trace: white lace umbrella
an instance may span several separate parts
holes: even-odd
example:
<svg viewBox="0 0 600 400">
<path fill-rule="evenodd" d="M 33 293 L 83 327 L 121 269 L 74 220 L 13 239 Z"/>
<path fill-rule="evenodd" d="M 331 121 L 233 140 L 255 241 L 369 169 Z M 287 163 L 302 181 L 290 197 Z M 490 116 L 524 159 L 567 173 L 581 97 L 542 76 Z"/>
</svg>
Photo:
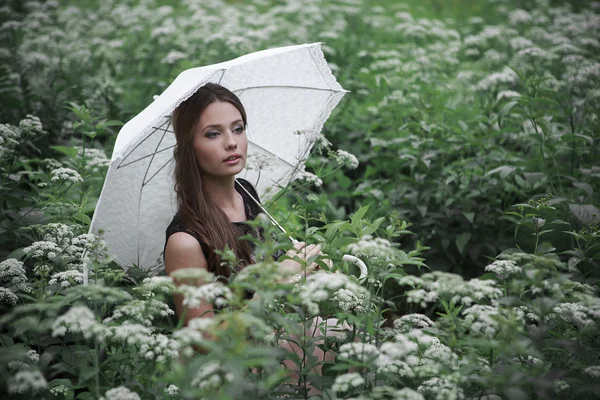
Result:
<svg viewBox="0 0 600 400">
<path fill-rule="evenodd" d="M 101 229 L 111 257 L 124 268 L 135 265 L 145 270 L 162 268 L 162 254 L 166 229 L 177 210 L 172 174 L 173 166 L 173 148 L 176 141 L 171 125 L 171 112 L 207 82 L 214 82 L 224 86 L 237 95 L 246 109 L 248 120 L 247 134 L 249 143 L 246 167 L 239 176 L 254 184 L 262 201 L 266 201 L 302 171 L 304 163 L 326 120 L 347 91 L 340 86 L 327 64 L 318 42 L 258 51 L 226 62 L 187 70 L 181 73 L 161 95 L 143 111 L 125 124 L 118 134 L 107 175 L 90 227 L 90 233 L 98 234 Z"/>
</svg>

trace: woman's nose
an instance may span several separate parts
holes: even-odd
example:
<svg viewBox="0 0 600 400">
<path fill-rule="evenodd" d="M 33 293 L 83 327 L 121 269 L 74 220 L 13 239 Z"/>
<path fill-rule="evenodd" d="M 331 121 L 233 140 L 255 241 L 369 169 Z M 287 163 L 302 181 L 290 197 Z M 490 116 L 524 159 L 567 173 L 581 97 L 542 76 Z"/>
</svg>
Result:
<svg viewBox="0 0 600 400">
<path fill-rule="evenodd" d="M 233 147 L 237 147 L 237 143 L 234 136 L 233 132 L 229 132 L 228 136 L 227 134 L 226 137 L 226 144 L 228 148 Z"/>
</svg>

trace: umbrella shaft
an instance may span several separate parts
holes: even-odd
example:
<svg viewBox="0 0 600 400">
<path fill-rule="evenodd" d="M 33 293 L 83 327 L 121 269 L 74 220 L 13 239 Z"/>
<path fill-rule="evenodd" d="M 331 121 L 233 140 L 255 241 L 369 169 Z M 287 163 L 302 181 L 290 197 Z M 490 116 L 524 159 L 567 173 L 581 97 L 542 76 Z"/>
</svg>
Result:
<svg viewBox="0 0 600 400">
<path fill-rule="evenodd" d="M 283 227 L 271 216 L 261 204 L 261 203 L 256 200 L 248 191 L 244 186 L 240 184 L 240 186 L 248 195 L 261 209 L 270 219 L 272 223 L 280 229 L 283 233 L 287 233 Z M 293 242 L 291 243 L 297 243 L 297 240 L 296 240 L 290 236 L 287 237 Z"/>
</svg>

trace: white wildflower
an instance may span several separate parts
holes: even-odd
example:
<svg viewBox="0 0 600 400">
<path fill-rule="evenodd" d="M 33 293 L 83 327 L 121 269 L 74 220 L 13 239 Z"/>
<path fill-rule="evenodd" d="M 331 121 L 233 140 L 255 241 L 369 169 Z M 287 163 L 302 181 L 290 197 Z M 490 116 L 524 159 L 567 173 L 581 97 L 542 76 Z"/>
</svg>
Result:
<svg viewBox="0 0 600 400">
<path fill-rule="evenodd" d="M 179 51 L 170 51 L 163 59 L 161 62 L 164 64 L 173 64 L 180 60 L 185 59 L 188 55 L 184 53 Z"/>
<path fill-rule="evenodd" d="M 8 303 L 8 304 L 12 305 L 16 305 L 18 301 L 18 296 L 14 294 L 11 290 L 0 286 L 0 302 Z"/>
<path fill-rule="evenodd" d="M 331 273 L 324 271 L 320 271 L 311 274 L 306 278 L 305 282 L 294 289 L 299 295 L 303 305 L 307 307 L 308 311 L 313 315 L 318 314 L 320 309 L 319 304 L 326 301 L 332 300 L 336 302 L 338 306 L 350 309 L 354 308 L 358 312 L 363 312 L 367 306 L 368 302 L 369 294 L 368 290 L 351 280 L 347 275 Z M 344 289 L 354 294 L 352 301 L 347 292 L 338 292 L 340 289 Z M 337 297 L 331 294 L 337 292 Z"/>
<path fill-rule="evenodd" d="M 351 169 L 355 169 L 359 166 L 359 162 L 355 155 L 352 154 L 348 152 L 341 150 L 338 149 L 336 153 L 335 154 L 335 160 L 341 165 L 346 165 Z"/>
<path fill-rule="evenodd" d="M 54 242 L 50 241 L 36 241 L 29 246 L 24 248 L 23 251 L 26 255 L 30 257 L 39 259 L 45 257 L 49 258 L 53 256 L 55 258 L 57 253 L 58 254 L 62 253 L 62 249 Z"/>
<path fill-rule="evenodd" d="M 364 235 L 359 241 L 348 246 L 348 250 L 353 254 L 357 256 L 370 256 L 387 258 L 395 254 L 395 250 L 394 245 L 386 239 L 377 237 L 373 238 L 373 235 Z"/>
<path fill-rule="evenodd" d="M 564 391 L 569 389 L 570 387 L 570 385 L 566 382 L 563 380 L 557 380 L 555 381 L 554 382 L 554 386 L 558 393 L 559 392 Z"/>
<path fill-rule="evenodd" d="M 52 326 L 52 337 L 63 336 L 67 333 L 79 333 L 83 334 L 84 338 L 88 339 L 94 336 L 98 336 L 102 337 L 107 328 L 97 321 L 93 312 L 87 306 L 75 306 L 70 308 L 67 312 L 56 319 Z"/>
<path fill-rule="evenodd" d="M 100 400 L 141 400 L 140 396 L 136 393 L 123 386 L 119 386 L 119 387 L 108 390 L 104 395 L 105 396 L 100 397 Z"/>
<path fill-rule="evenodd" d="M 502 275 L 507 276 L 513 274 L 517 274 L 522 272 L 522 268 L 518 266 L 514 261 L 510 260 L 496 260 L 491 264 L 490 264 L 485 267 L 485 271 L 490 271 L 495 273 L 498 275 Z"/>
<path fill-rule="evenodd" d="M 226 383 L 233 381 L 233 374 L 230 372 L 226 372 L 218 361 L 209 361 L 200 367 L 191 383 L 193 387 L 194 385 L 202 389 L 215 389 Z"/>
<path fill-rule="evenodd" d="M 414 390 L 407 387 L 404 387 L 396 392 L 394 396 L 394 400 L 425 400 L 425 399 L 419 392 L 415 391 Z"/>
<path fill-rule="evenodd" d="M 175 286 L 173 282 L 173 278 L 169 276 L 157 276 L 149 278 L 145 278 L 140 286 L 136 289 L 145 297 L 152 297 L 159 293 L 167 294 L 171 294 L 175 290 Z"/>
<path fill-rule="evenodd" d="M 532 22 L 533 18 L 531 14 L 529 12 L 522 9 L 516 9 L 512 11 L 511 11 L 508 16 L 510 24 L 516 26 L 518 26 Z"/>
<path fill-rule="evenodd" d="M 584 373 L 585 373 L 594 378 L 600 378 L 600 365 L 594 365 L 596 366 L 591 366 L 584 369 Z"/>
<path fill-rule="evenodd" d="M 37 392 L 43 389 L 47 388 L 47 382 L 41 372 L 37 370 L 33 371 L 28 370 L 24 370 L 17 372 L 14 376 L 9 379 L 8 386 L 8 393 L 13 394 L 25 393 L 29 391 Z"/>
<path fill-rule="evenodd" d="M 426 397 L 430 397 L 438 399 L 464 399 L 464 391 L 455 384 L 444 378 L 440 378 L 434 377 L 422 383 L 417 389 L 418 392 Z"/>
<path fill-rule="evenodd" d="M 352 388 L 356 388 L 364 385 L 365 381 L 363 377 L 359 373 L 354 372 L 348 373 L 337 376 L 332 386 L 332 390 L 336 392 L 346 392 L 352 389 Z"/>
<path fill-rule="evenodd" d="M 340 309 L 345 312 L 365 313 L 369 311 L 368 302 L 368 293 L 360 293 L 360 298 L 356 294 L 349 290 L 345 289 L 338 289 L 334 294 L 332 300 L 338 302 Z"/>
<path fill-rule="evenodd" d="M 465 317 L 465 321 L 468 325 L 471 332 L 482 334 L 488 336 L 494 336 L 498 328 L 498 321 L 494 318 L 499 315 L 498 309 L 496 307 L 484 305 L 476 305 L 463 310 L 462 313 Z"/>
<path fill-rule="evenodd" d="M 177 287 L 176 292 L 183 295 L 183 305 L 192 308 L 196 308 L 200 306 L 203 300 L 210 302 L 214 301 L 217 306 L 222 306 L 227 304 L 227 300 L 231 298 L 231 290 L 221 282 L 211 282 L 199 286 L 181 285 Z"/>
<path fill-rule="evenodd" d="M 169 386 L 164 389 L 164 390 L 167 395 L 167 396 L 171 397 L 175 396 L 179 394 L 179 389 L 176 385 L 172 384 L 169 385 Z"/>
<path fill-rule="evenodd" d="M 39 364 L 39 354 L 34 350 L 32 349 L 27 351 L 26 356 L 32 361 L 37 364 L 38 362 Z"/>
<path fill-rule="evenodd" d="M 55 396 L 66 396 L 69 390 L 66 386 L 61 384 L 62 385 L 57 385 L 50 388 L 50 393 Z"/>
<path fill-rule="evenodd" d="M 483 79 L 477 84 L 477 88 L 481 90 L 488 90 L 500 84 L 507 84 L 511 85 L 517 83 L 518 75 L 514 71 L 507 67 L 505 67 L 502 72 L 493 73 L 489 75 Z"/>
<path fill-rule="evenodd" d="M 60 167 L 62 168 L 55 169 L 51 171 L 51 181 L 56 181 L 61 180 L 61 181 L 77 183 L 79 182 L 83 182 L 82 178 L 78 172 L 70 168 L 64 168 Z"/>
<path fill-rule="evenodd" d="M 517 36 L 519 37 L 511 38 L 509 42 L 510 46 L 513 50 L 518 50 L 534 46 L 534 43 L 530 40 L 526 38 L 519 36 Z"/>
<path fill-rule="evenodd" d="M 423 289 L 417 289 L 406 292 L 407 300 L 409 303 L 413 303 L 418 304 L 421 308 L 425 308 L 427 305 L 427 303 L 431 303 L 437 301 L 439 297 L 438 293 L 435 291 L 430 291 Z"/>
<path fill-rule="evenodd" d="M 32 367 L 30 365 L 22 361 L 16 360 L 12 360 L 7 363 L 8 368 L 11 372 L 29 369 Z"/>
<path fill-rule="evenodd" d="M 558 56 L 535 46 L 532 47 L 524 48 L 518 51 L 517 55 L 521 57 L 525 57 L 538 58 L 542 59 L 551 60 L 557 58 Z"/>
<path fill-rule="evenodd" d="M 362 343 L 358 342 L 356 343 L 347 343 L 342 345 L 339 350 L 339 357 L 343 359 L 354 360 L 358 361 L 362 363 L 366 363 L 375 360 L 378 355 L 379 355 L 379 351 L 376 346 L 368 343 Z"/>
<path fill-rule="evenodd" d="M 14 286 L 18 290 L 26 292 L 30 292 L 31 288 L 27 284 L 27 278 L 25 270 L 23 267 L 24 263 L 14 258 L 10 258 L 5 260 L 0 263 L 0 283 L 5 286 Z"/>
<path fill-rule="evenodd" d="M 53 274 L 51 278 L 47 284 L 52 285 L 57 284 L 60 280 L 60 285 L 64 288 L 70 286 L 73 282 L 77 284 L 83 284 L 85 277 L 83 273 L 79 271 L 75 270 L 69 270 Z"/>
<path fill-rule="evenodd" d="M 521 97 L 521 95 L 519 92 L 511 90 L 501 90 L 503 91 L 499 91 L 496 97 L 497 102 L 498 101 L 503 99 L 507 99 Z"/>
<path fill-rule="evenodd" d="M 312 184 L 313 184 L 318 187 L 322 186 L 323 182 L 321 178 L 318 177 L 318 176 L 306 171 L 301 171 L 298 175 L 297 179 L 303 180 Z"/>
<path fill-rule="evenodd" d="M 414 313 L 416 314 L 408 314 L 401 317 L 397 319 L 393 322 L 394 329 L 400 332 L 407 332 L 414 328 L 427 328 L 433 326 L 433 321 L 426 316 L 422 314 Z"/>
<path fill-rule="evenodd" d="M 594 314 L 600 310 L 600 307 L 589 308 L 585 305 L 578 303 L 572 303 L 569 302 L 565 303 L 561 303 L 554 307 L 553 310 L 555 313 L 561 316 L 563 320 L 568 321 L 573 321 L 579 325 L 586 326 L 594 324 L 594 321 L 589 317 L 594 317 L 598 318 L 600 316 Z"/>
<path fill-rule="evenodd" d="M 413 275 L 407 275 L 397 279 L 397 282 L 401 285 L 406 285 L 415 288 L 415 287 L 423 285 L 424 281 L 420 278 Z"/>
</svg>

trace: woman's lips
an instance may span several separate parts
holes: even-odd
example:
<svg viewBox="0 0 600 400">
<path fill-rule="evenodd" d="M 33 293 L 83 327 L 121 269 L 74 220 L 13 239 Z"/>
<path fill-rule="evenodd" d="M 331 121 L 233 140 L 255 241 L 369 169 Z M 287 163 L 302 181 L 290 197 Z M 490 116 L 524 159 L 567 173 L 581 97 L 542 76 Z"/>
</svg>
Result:
<svg viewBox="0 0 600 400">
<path fill-rule="evenodd" d="M 232 165 L 237 164 L 241 158 L 242 157 L 238 157 L 232 160 L 227 160 L 223 162 L 230 165 Z"/>
</svg>

